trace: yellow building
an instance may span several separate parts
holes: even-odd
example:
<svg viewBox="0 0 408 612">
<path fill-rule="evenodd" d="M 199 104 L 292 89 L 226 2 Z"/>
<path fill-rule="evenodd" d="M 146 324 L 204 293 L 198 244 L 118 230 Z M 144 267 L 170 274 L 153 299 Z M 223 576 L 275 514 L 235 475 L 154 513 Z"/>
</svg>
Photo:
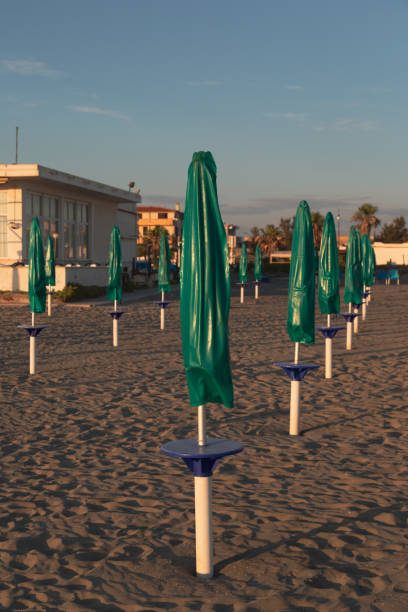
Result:
<svg viewBox="0 0 408 612">
<path fill-rule="evenodd" d="M 151 230 L 158 226 L 165 229 L 168 232 L 170 245 L 173 249 L 179 248 L 181 242 L 183 221 L 184 214 L 180 210 L 180 204 L 177 202 L 174 209 L 158 206 L 138 206 L 137 210 L 138 216 L 138 244 L 143 244 L 145 238 Z"/>
</svg>

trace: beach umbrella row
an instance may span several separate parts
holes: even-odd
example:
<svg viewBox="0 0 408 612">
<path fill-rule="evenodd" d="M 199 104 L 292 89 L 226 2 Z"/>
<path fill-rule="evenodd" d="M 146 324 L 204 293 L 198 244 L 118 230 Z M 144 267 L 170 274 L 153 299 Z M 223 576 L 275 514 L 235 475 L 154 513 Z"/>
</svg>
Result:
<svg viewBox="0 0 408 612">
<path fill-rule="evenodd" d="M 198 412 L 198 439 L 184 439 L 166 443 L 161 449 L 165 454 L 182 458 L 194 476 L 196 549 L 196 574 L 201 577 L 211 577 L 213 573 L 212 512 L 212 475 L 216 465 L 222 457 L 240 452 L 243 446 L 235 441 L 212 438 L 207 435 L 206 418 L 206 404 L 213 403 L 233 408 L 233 387 L 231 374 L 228 333 L 228 324 L 230 300 L 230 287 L 227 239 L 218 204 L 215 162 L 210 152 L 194 153 L 188 172 L 182 248 L 180 279 L 180 304 L 182 349 L 190 403 Z"/>
<path fill-rule="evenodd" d="M 327 315 L 327 326 L 316 327 L 323 335 L 325 339 L 325 378 L 332 378 L 332 345 L 333 339 L 339 330 L 344 329 L 344 326 L 333 326 L 331 323 L 331 315 L 340 313 L 339 279 L 339 275 L 338 252 L 335 225 L 333 216 L 330 211 L 326 216 L 323 227 L 318 266 L 318 303 L 321 314 Z"/>
<path fill-rule="evenodd" d="M 48 316 L 52 316 L 52 291 L 51 287 L 55 287 L 55 264 L 54 247 L 52 238 L 49 234 L 47 241 L 45 261 L 45 283 L 48 288 Z"/>
<path fill-rule="evenodd" d="M 289 435 L 298 435 L 300 427 L 300 383 L 309 370 L 319 368 L 316 364 L 299 362 L 300 344 L 313 344 L 315 339 L 315 259 L 313 231 L 309 205 L 304 199 L 299 205 L 294 222 L 288 297 L 287 332 L 290 340 L 295 343 L 294 363 L 285 363 L 281 362 L 274 364 L 282 367 L 291 380 L 290 418 Z"/>
<path fill-rule="evenodd" d="M 110 312 L 113 324 L 113 346 L 118 347 L 119 335 L 118 331 L 119 319 L 125 311 L 119 311 L 117 307 L 118 303 L 122 301 L 122 255 L 121 248 L 120 231 L 119 227 L 115 225 L 112 229 L 110 238 L 109 259 L 108 267 L 109 271 L 108 283 L 106 295 L 109 300 L 113 302 L 114 306 L 114 310 Z"/>
<path fill-rule="evenodd" d="M 30 345 L 30 352 L 29 371 L 30 375 L 36 373 L 36 338 L 46 325 L 35 325 L 35 314 L 45 313 L 46 297 L 46 278 L 44 254 L 43 244 L 40 225 L 38 218 L 34 217 L 31 224 L 29 239 L 28 257 L 29 261 L 29 268 L 28 289 L 30 309 L 32 316 L 31 325 L 21 325 L 20 327 L 26 330 L 29 335 Z"/>
<path fill-rule="evenodd" d="M 160 306 L 160 328 L 162 331 L 165 327 L 165 310 L 169 303 L 164 300 L 164 294 L 171 292 L 171 286 L 170 282 L 171 274 L 171 258 L 167 232 L 166 231 L 162 233 L 160 243 L 160 252 L 158 274 L 158 289 L 161 294 L 161 301 L 156 303 Z"/>
</svg>

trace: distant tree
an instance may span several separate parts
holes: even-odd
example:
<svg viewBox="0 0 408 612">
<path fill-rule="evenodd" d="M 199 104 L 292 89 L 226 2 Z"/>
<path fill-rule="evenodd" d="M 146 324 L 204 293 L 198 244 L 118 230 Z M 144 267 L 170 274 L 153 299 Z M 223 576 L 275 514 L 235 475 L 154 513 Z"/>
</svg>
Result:
<svg viewBox="0 0 408 612">
<path fill-rule="evenodd" d="M 376 228 L 380 224 L 380 220 L 374 215 L 378 211 L 378 207 L 368 203 L 366 203 L 359 207 L 356 213 L 351 217 L 351 221 L 355 222 L 361 236 L 365 233 L 370 237 L 371 228 Z"/>
<path fill-rule="evenodd" d="M 313 228 L 314 240 L 314 244 L 315 248 L 320 249 L 320 246 L 324 221 L 324 217 L 318 212 L 311 212 L 311 217 Z"/>
<path fill-rule="evenodd" d="M 255 248 L 258 243 L 258 237 L 260 234 L 261 230 L 256 226 L 255 226 L 250 229 L 251 238 L 250 236 L 250 246 L 253 252 L 255 251 Z"/>
<path fill-rule="evenodd" d="M 408 230 L 405 219 L 402 215 L 398 217 L 394 218 L 393 222 L 389 224 L 384 224 L 382 232 L 377 236 L 378 240 L 385 243 L 400 243 L 408 241 Z"/>
<path fill-rule="evenodd" d="M 276 226 L 272 224 L 268 224 L 265 229 L 258 230 L 260 231 L 256 238 L 256 244 L 259 244 L 261 250 L 265 255 L 270 256 L 272 252 L 278 250 L 282 242 L 282 238 L 281 234 Z"/>
<path fill-rule="evenodd" d="M 159 226 L 155 226 L 152 230 L 148 230 L 148 231 L 143 237 L 143 243 L 146 248 L 146 250 L 150 255 L 153 265 L 157 269 L 160 252 L 160 246 L 161 236 L 163 232 L 169 233 L 164 227 Z"/>
<path fill-rule="evenodd" d="M 279 232 L 281 235 L 281 243 L 280 248 L 283 250 L 290 250 L 292 246 L 293 233 L 294 221 L 294 216 L 292 219 L 288 218 L 288 219 L 281 218 L 280 223 L 278 227 Z"/>
</svg>

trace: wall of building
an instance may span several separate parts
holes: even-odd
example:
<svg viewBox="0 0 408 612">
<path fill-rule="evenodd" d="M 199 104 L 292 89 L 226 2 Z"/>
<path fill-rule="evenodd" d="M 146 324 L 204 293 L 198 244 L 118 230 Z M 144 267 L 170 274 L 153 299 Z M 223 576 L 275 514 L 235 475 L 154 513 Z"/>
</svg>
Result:
<svg viewBox="0 0 408 612">
<path fill-rule="evenodd" d="M 1 259 L 5 263 L 20 260 L 22 256 L 22 234 L 23 230 L 22 207 L 22 190 L 16 188 L 8 189 L 0 188 L 0 216 L 6 216 L 2 213 L 6 213 L 7 218 L 6 225 L 6 230 L 7 244 L 6 248 L 7 254 Z"/>
<path fill-rule="evenodd" d="M 408 243 L 401 243 L 397 244 L 391 243 L 374 242 L 373 245 L 377 265 L 387 265 L 390 261 L 392 265 L 408 265 Z"/>
<path fill-rule="evenodd" d="M 0 258 L 3 264 L 26 260 L 28 228 L 31 220 L 28 216 L 27 207 L 23 203 L 25 198 L 30 193 L 57 198 L 60 202 L 59 223 L 59 232 L 61 246 L 56 258 L 62 261 L 71 261 L 70 259 L 64 260 L 63 251 L 63 200 L 74 200 L 89 204 L 89 251 L 88 262 L 103 264 L 108 262 L 110 235 L 113 225 L 119 225 L 123 239 L 122 243 L 124 264 L 130 264 L 132 260 L 137 254 L 137 216 L 118 212 L 118 202 L 80 190 L 74 191 L 61 185 L 49 183 L 38 180 L 25 180 L 23 188 L 11 188 L 7 185 L 0 186 L 0 198 L 7 199 L 7 256 Z M 132 203 L 119 204 L 120 207 L 137 207 Z M 0 201 L 0 207 L 3 212 L 5 208 Z"/>
<path fill-rule="evenodd" d="M 62 266 L 56 265 L 56 283 L 55 290 L 61 290 L 68 284 L 79 284 L 85 286 L 107 286 L 109 273 L 107 266 Z M 0 290 L 5 291 L 28 291 L 28 273 L 29 269 L 28 265 L 21 265 L 17 266 L 0 266 Z"/>
</svg>

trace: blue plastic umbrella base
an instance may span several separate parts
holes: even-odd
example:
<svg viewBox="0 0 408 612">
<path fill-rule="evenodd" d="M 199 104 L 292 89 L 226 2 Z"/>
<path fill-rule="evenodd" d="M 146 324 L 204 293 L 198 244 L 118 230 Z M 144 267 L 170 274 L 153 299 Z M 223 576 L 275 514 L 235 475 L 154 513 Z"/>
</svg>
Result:
<svg viewBox="0 0 408 612">
<path fill-rule="evenodd" d="M 38 336 L 43 329 L 49 326 L 45 325 L 33 325 L 35 326 L 29 325 L 19 325 L 18 327 L 26 330 L 30 337 L 34 337 Z"/>
<path fill-rule="evenodd" d="M 110 311 L 109 313 L 111 316 L 113 320 L 119 320 L 121 316 L 126 312 L 124 311 Z"/>
<path fill-rule="evenodd" d="M 347 323 L 349 322 L 353 322 L 354 318 L 360 316 L 360 314 L 358 313 L 340 313 L 345 319 Z"/>
<path fill-rule="evenodd" d="M 344 326 L 321 327 L 319 326 L 315 328 L 320 331 L 325 338 L 329 338 L 332 339 L 336 335 L 338 331 L 345 329 L 345 326 Z"/>
<path fill-rule="evenodd" d="M 207 438 L 207 443 L 203 446 L 198 445 L 197 439 L 185 439 L 168 442 L 162 446 L 161 450 L 164 454 L 181 458 L 186 464 L 194 476 L 205 477 L 211 476 L 222 457 L 239 453 L 243 450 L 243 445 L 237 441 L 212 438 Z"/>
<path fill-rule="evenodd" d="M 303 364 L 287 363 L 275 362 L 274 365 L 280 367 L 285 371 L 289 378 L 293 381 L 302 381 L 305 376 L 308 372 L 310 370 L 319 368 L 320 366 L 316 364 Z"/>
</svg>

